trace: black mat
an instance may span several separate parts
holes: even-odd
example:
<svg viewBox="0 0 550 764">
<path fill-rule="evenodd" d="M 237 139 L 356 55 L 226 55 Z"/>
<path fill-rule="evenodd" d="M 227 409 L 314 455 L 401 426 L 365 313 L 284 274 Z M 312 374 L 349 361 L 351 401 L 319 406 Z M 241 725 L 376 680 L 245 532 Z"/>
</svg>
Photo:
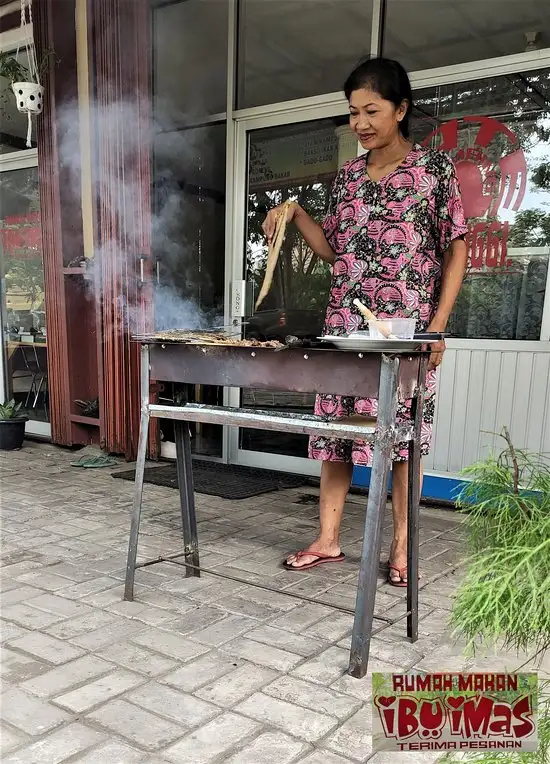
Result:
<svg viewBox="0 0 550 764">
<path fill-rule="evenodd" d="M 201 460 L 193 460 L 193 473 L 195 492 L 227 499 L 242 499 L 249 498 L 274 491 L 299 487 L 307 483 L 307 477 L 303 476 L 274 471 L 206 462 Z M 172 488 L 178 488 L 177 472 L 175 463 L 157 467 L 146 468 L 144 474 L 144 482 Z M 133 481 L 135 477 L 135 470 L 113 473 L 112 477 Z"/>
</svg>

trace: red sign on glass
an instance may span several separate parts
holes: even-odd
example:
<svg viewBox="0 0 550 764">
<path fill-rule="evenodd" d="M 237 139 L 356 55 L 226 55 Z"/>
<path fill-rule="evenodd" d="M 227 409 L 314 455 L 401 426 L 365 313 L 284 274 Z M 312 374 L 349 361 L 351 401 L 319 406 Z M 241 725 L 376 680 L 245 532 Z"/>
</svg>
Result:
<svg viewBox="0 0 550 764">
<path fill-rule="evenodd" d="M 41 255 L 41 232 L 39 212 L 31 212 L 25 215 L 17 215 L 9 216 L 0 221 L 0 239 L 4 256 L 22 259 L 30 259 Z"/>
<path fill-rule="evenodd" d="M 442 138 L 439 149 L 450 154 L 456 166 L 466 218 L 470 222 L 467 240 L 471 269 L 502 267 L 509 264 L 507 257 L 508 222 L 498 220 L 499 212 L 504 209 L 515 211 L 519 209 L 525 194 L 527 178 L 527 164 L 517 136 L 503 123 L 491 117 L 481 116 L 473 116 L 452 120 L 442 125 L 425 139 L 424 145 L 429 145 L 435 136 Z M 469 146 L 459 146 L 459 127 L 465 126 L 475 129 L 475 137 Z M 498 159 L 489 151 L 491 146 L 494 150 L 496 140 L 501 142 Z"/>
</svg>

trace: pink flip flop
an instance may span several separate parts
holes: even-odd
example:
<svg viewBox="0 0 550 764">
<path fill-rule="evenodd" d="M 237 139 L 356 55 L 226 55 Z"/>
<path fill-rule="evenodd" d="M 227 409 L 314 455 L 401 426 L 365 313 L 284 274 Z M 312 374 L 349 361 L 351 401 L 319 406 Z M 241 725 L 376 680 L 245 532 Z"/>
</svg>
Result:
<svg viewBox="0 0 550 764">
<path fill-rule="evenodd" d="M 285 560 L 283 562 L 283 567 L 287 570 L 297 571 L 309 569 L 325 563 L 334 562 L 341 562 L 345 559 L 345 555 L 342 553 L 336 556 L 330 556 L 311 550 L 310 551 L 304 550 L 296 552 L 296 561 L 305 556 L 316 556 L 318 559 L 306 564 L 299 566 L 297 566 L 290 564 Z"/>
<path fill-rule="evenodd" d="M 403 588 L 407 587 L 407 581 L 403 580 L 405 575 L 407 575 L 407 566 L 400 568 L 389 563 L 388 564 L 389 569 L 387 579 L 388 583 L 393 586 Z M 400 580 L 396 581 L 391 578 L 391 572 L 392 570 L 396 571 L 399 575 L 399 579 Z"/>
</svg>

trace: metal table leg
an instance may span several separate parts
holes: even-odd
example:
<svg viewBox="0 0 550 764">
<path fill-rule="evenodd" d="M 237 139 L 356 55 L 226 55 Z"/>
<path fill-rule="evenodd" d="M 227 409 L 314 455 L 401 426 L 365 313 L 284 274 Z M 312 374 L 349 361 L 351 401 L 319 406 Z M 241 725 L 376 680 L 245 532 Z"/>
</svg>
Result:
<svg viewBox="0 0 550 764">
<path fill-rule="evenodd" d="M 375 443 L 365 522 L 364 538 L 360 566 L 355 615 L 348 673 L 353 677 L 360 678 L 364 677 L 367 671 L 375 601 L 384 516 L 386 507 L 388 475 L 392 449 L 394 442 L 394 428 L 397 405 L 397 384 L 399 365 L 399 359 L 382 356 L 378 405 L 377 431 Z"/>
<path fill-rule="evenodd" d="M 414 424 L 413 439 L 409 441 L 408 453 L 408 461 L 407 544 L 407 636 L 414 643 L 418 638 L 419 567 L 419 513 L 420 491 L 421 447 L 421 434 L 423 415 L 426 373 L 427 373 L 427 359 L 422 359 L 419 368 L 419 374 L 417 394 L 412 400 L 411 414 Z"/>
<path fill-rule="evenodd" d="M 144 473 L 147 449 L 149 426 L 149 347 L 144 345 L 141 350 L 141 417 L 136 466 L 133 503 L 126 572 L 124 600 L 133 601 L 135 574 L 143 491 Z"/>
<path fill-rule="evenodd" d="M 188 423 L 177 419 L 174 423 L 177 463 L 177 469 L 185 557 L 186 562 L 190 562 L 194 567 L 186 566 L 186 577 L 192 576 L 200 577 L 199 564 L 199 554 L 192 468 L 191 442 Z"/>
</svg>

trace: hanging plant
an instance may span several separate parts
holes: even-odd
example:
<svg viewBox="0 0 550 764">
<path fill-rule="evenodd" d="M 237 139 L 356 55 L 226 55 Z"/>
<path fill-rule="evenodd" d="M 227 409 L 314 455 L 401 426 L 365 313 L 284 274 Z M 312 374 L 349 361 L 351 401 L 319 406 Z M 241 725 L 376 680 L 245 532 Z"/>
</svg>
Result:
<svg viewBox="0 0 550 764">
<path fill-rule="evenodd" d="M 0 77 L 4 78 L 10 81 L 10 84 L 16 81 L 25 81 L 29 75 L 29 70 L 24 66 L 12 55 L 6 52 L 0 52 Z"/>
<path fill-rule="evenodd" d="M 12 83 L 11 87 L 15 96 L 17 109 L 21 113 L 26 113 L 28 118 L 28 125 L 26 145 L 29 149 L 32 145 L 31 141 L 32 131 L 32 116 L 42 113 L 43 107 L 43 99 L 44 89 L 40 82 L 40 71 L 37 61 L 32 32 L 32 0 L 21 0 L 21 21 L 20 26 L 23 45 L 18 47 L 14 58 L 6 61 L 6 65 L 11 71 L 9 77 Z M 28 68 L 21 65 L 18 61 L 18 57 L 21 46 L 25 49 L 29 64 Z"/>
</svg>

